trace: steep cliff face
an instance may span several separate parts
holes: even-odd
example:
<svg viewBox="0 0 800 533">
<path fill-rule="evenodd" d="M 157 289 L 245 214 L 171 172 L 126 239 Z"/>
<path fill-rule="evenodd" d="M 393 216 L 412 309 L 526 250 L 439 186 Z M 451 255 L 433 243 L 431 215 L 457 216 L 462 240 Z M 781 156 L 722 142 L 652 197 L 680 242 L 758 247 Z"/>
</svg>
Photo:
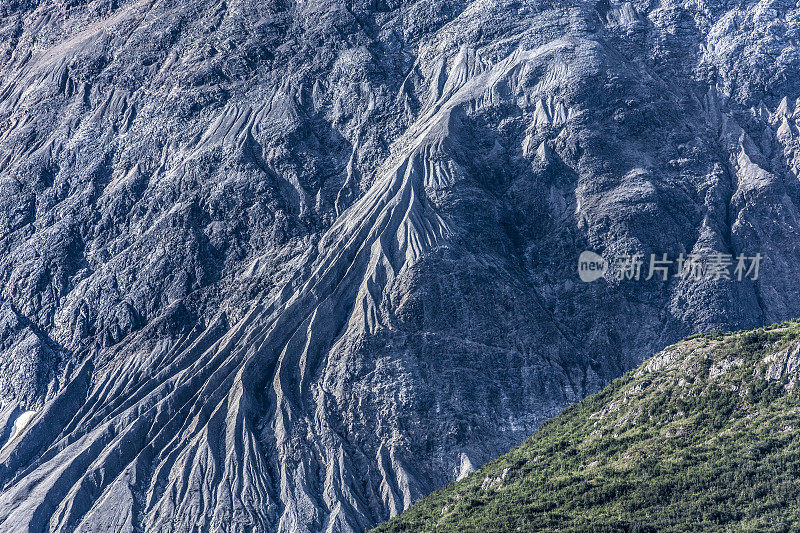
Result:
<svg viewBox="0 0 800 533">
<path fill-rule="evenodd" d="M 522 441 L 544 420 L 691 330 L 753 326 L 800 315 L 799 291 L 798 132 L 800 84 L 796 43 L 800 11 L 780 3 L 436 2 L 151 2 L 0 3 L 0 392 L 5 445 L 0 452 L 0 523 L 5 531 L 350 531 L 363 529 L 400 512 L 418 498 Z M 605 253 L 762 253 L 759 280 L 600 281 L 583 285 L 574 268 L 584 248 Z"/>
</svg>

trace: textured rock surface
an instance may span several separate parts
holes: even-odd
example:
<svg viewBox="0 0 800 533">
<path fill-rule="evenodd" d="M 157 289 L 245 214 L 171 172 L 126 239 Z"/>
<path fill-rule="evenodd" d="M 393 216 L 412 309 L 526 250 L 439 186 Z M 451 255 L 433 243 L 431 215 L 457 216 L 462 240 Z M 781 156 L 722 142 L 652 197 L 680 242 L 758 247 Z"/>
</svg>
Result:
<svg viewBox="0 0 800 533">
<path fill-rule="evenodd" d="M 800 315 L 798 194 L 800 94 L 797 50 L 800 10 L 781 2 L 439 2 L 239 1 L 0 2 L 0 426 L 9 442 L 0 452 L 0 529 L 7 531 L 358 531 L 398 513 L 417 498 L 521 442 L 540 422 L 691 330 L 749 327 Z M 761 252 L 765 256 L 759 281 L 579 282 L 575 269 L 576 255 L 586 248 L 613 253 Z"/>
</svg>

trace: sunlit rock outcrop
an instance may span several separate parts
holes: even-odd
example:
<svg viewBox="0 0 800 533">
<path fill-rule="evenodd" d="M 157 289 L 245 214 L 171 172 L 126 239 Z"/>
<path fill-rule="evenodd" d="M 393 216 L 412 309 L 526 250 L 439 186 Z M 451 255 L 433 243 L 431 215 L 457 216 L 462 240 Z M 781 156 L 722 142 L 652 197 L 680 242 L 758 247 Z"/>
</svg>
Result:
<svg viewBox="0 0 800 533">
<path fill-rule="evenodd" d="M 4 531 L 360 531 L 398 513 L 427 493 L 518 444 L 546 419 L 692 330 L 753 327 L 799 315 L 798 100 L 800 93 L 795 39 L 800 11 L 777 3 L 420 1 L 415 3 L 259 2 L 83 1 L 64 3 L 0 1 L 0 429 L 0 528 Z M 762 253 L 759 279 L 686 279 L 580 282 L 575 269 L 578 253 L 588 249 L 604 254 Z"/>
</svg>

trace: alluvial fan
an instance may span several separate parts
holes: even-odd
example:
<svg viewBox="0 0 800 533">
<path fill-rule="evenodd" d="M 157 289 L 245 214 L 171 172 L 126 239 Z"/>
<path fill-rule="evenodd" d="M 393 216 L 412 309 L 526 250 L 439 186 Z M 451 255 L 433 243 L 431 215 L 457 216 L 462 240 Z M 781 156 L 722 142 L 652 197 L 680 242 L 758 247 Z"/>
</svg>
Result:
<svg viewBox="0 0 800 533">
<path fill-rule="evenodd" d="M 797 53 L 800 10 L 783 2 L 436 1 L 93 1 L 47 2 L 0 0 L 0 531 L 361 531 L 401 512 L 419 498 L 518 444 L 546 419 L 639 363 L 643 357 L 695 330 L 752 327 L 800 315 L 800 212 L 800 66 Z M 762 254 L 759 276 L 579 281 L 575 264 L 582 249 L 614 254 Z"/>
</svg>

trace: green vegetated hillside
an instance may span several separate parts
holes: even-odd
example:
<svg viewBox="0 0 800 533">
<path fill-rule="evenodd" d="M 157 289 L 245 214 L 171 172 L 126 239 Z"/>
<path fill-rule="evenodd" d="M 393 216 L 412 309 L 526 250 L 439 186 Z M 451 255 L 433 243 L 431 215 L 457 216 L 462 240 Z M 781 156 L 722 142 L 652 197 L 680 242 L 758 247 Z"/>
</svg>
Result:
<svg viewBox="0 0 800 533">
<path fill-rule="evenodd" d="M 549 422 L 522 445 L 458 482 L 448 484 L 374 532 L 466 531 L 797 531 L 800 527 L 800 353 L 800 322 L 795 321 L 749 332 L 696 335 L 667 348 L 598 393 L 583 400 Z"/>
</svg>

